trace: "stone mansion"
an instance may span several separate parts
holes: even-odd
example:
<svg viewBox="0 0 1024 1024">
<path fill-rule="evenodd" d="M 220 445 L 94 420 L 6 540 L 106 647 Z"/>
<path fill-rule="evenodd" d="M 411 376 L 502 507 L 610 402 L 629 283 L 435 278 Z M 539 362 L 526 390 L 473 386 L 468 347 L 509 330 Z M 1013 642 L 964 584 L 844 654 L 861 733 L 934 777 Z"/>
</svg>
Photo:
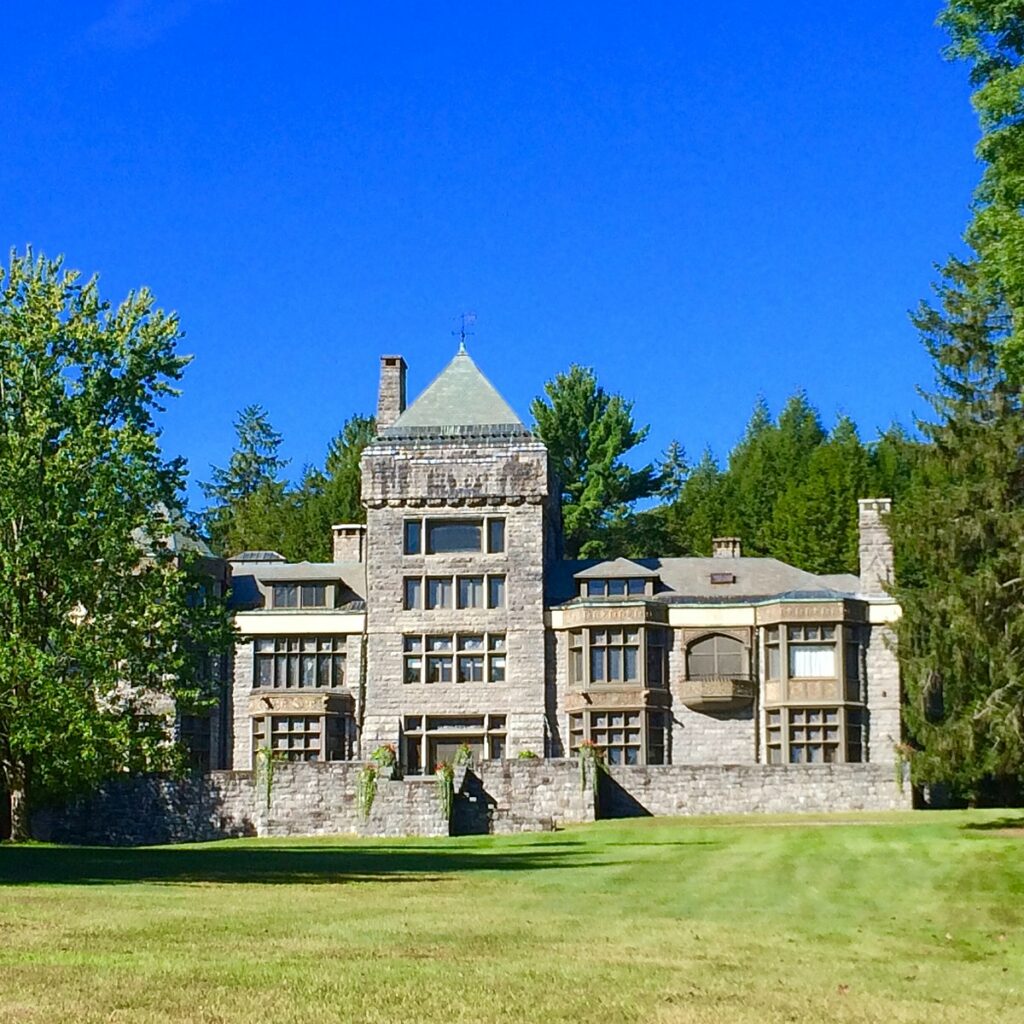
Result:
<svg viewBox="0 0 1024 1024">
<path fill-rule="evenodd" d="M 561 557 L 559 497 L 545 449 L 462 349 L 414 402 L 406 404 L 406 364 L 400 356 L 382 356 L 375 440 L 366 448 L 361 465 L 366 524 L 334 526 L 332 562 L 290 564 L 274 552 L 244 552 L 228 560 L 240 634 L 225 702 L 209 719 L 180 718 L 179 731 L 201 767 L 250 770 L 261 747 L 303 763 L 363 760 L 381 743 L 395 744 L 406 777 L 430 775 L 464 743 L 483 769 L 529 752 L 548 759 L 571 757 L 585 740 L 600 745 L 610 766 L 760 766 L 771 775 L 820 767 L 823 785 L 837 766 L 884 765 L 890 781 L 900 735 L 900 683 L 891 630 L 900 610 L 886 592 L 894 558 L 885 523 L 888 499 L 860 501 L 860 575 L 815 575 L 773 559 L 743 557 L 741 538 L 717 538 L 713 557 L 566 561 Z"/>
</svg>

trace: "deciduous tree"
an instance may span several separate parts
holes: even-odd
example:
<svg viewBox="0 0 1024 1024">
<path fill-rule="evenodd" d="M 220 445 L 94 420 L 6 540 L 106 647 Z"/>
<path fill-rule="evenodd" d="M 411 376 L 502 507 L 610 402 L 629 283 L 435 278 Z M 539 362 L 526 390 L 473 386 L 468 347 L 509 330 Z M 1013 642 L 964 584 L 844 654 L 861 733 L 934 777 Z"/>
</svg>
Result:
<svg viewBox="0 0 1024 1024">
<path fill-rule="evenodd" d="M 176 352 L 180 333 L 177 317 L 157 309 L 148 290 L 133 292 L 115 309 L 101 299 L 97 282 L 30 252 L 12 255 L 7 270 L 0 269 L 0 780 L 9 797 L 14 839 L 28 837 L 30 797 L 59 795 L 95 783 L 115 771 L 160 766 L 171 756 L 162 722 L 137 714 L 156 690 L 196 707 L 211 697 L 204 667 L 210 655 L 227 648 L 233 635 L 225 607 L 211 597 L 202 600 L 202 582 L 164 542 L 175 525 L 166 510 L 178 505 L 184 463 L 162 457 L 154 415 L 171 396 L 188 360 Z"/>
</svg>

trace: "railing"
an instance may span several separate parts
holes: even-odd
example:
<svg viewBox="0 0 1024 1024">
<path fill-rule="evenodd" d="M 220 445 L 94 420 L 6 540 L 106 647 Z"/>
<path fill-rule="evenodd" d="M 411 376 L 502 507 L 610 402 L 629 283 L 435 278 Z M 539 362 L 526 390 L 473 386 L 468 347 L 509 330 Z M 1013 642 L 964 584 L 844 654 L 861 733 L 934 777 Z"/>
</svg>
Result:
<svg viewBox="0 0 1024 1024">
<path fill-rule="evenodd" d="M 695 677 L 682 681 L 679 686 L 681 702 L 692 709 L 705 711 L 732 710 L 748 705 L 753 701 L 756 690 L 756 683 L 750 676 L 744 675 L 727 676 L 721 675 Z"/>
</svg>

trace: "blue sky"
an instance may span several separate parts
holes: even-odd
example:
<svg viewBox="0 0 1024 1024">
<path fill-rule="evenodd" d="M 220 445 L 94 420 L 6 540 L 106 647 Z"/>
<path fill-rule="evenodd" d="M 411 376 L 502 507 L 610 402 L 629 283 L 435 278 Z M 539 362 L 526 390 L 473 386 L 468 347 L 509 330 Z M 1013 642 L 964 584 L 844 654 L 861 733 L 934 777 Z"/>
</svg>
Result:
<svg viewBox="0 0 1024 1024">
<path fill-rule="evenodd" d="M 188 457 L 194 481 L 228 458 L 235 410 L 261 402 L 284 437 L 292 472 L 323 457 L 327 442 L 350 413 L 374 411 L 379 354 L 401 352 L 410 364 L 410 391 L 419 392 L 454 353 L 458 314 L 478 313 L 469 351 L 522 417 L 545 381 L 574 361 L 592 365 L 604 385 L 635 400 L 636 419 L 652 427 L 643 455 L 652 458 L 677 437 L 694 459 L 706 443 L 724 457 L 761 393 L 774 411 L 801 386 L 829 423 L 848 412 L 868 438 L 895 418 L 909 424 L 923 409 L 914 386 L 931 382 L 929 362 L 906 316 L 935 279 L 933 264 L 958 248 L 978 170 L 966 69 L 942 61 L 937 2 L 867 0 L 857 4 L 531 3 L 243 3 L 239 0 L 110 0 L 96 3 L 15 5 L 5 13 L 0 52 L 6 70 L 0 105 L 0 242 L 66 256 L 70 265 L 100 273 L 103 292 L 114 300 L 141 283 L 180 313 L 193 363 L 163 424 L 166 451 Z"/>
</svg>

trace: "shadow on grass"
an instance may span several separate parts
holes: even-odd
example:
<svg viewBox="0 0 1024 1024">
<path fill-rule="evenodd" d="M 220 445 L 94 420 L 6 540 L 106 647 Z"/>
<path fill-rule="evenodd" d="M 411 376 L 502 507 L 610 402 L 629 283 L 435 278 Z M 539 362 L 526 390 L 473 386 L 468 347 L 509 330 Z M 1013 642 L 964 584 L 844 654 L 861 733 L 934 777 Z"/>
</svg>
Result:
<svg viewBox="0 0 1024 1024">
<path fill-rule="evenodd" d="M 970 831 L 994 831 L 1024 829 L 1024 817 L 1005 817 L 982 822 L 970 822 L 961 826 L 962 829 Z"/>
<path fill-rule="evenodd" d="M 15 846 L 0 846 L 0 885 L 60 884 L 77 885 L 141 882 L 177 882 L 334 884 L 367 881 L 433 881 L 454 873 L 478 871 L 508 872 L 547 870 L 601 865 L 602 861 L 571 851 L 507 848 L 501 851 L 399 846 L 277 847 L 272 846 L 127 848 Z"/>
</svg>

